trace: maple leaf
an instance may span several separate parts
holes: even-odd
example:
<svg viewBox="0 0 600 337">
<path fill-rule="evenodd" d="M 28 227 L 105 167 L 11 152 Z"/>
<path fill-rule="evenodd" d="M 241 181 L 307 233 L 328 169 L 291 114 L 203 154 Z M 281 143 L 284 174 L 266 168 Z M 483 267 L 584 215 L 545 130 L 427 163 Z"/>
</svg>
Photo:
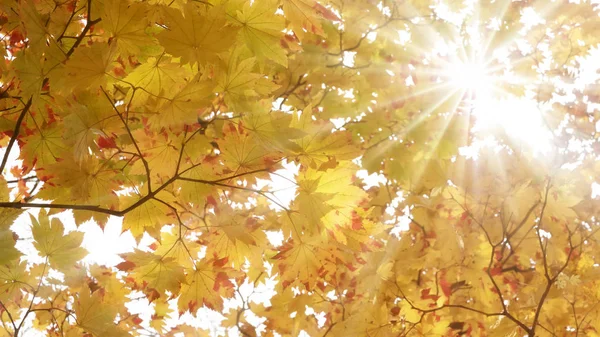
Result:
<svg viewBox="0 0 600 337">
<path fill-rule="evenodd" d="M 311 106 L 304 109 L 301 113 L 299 112 L 295 115 L 289 127 L 301 130 L 305 133 L 304 137 L 292 140 L 301 148 L 297 153 L 300 158 L 301 162 L 315 168 L 333 158 L 338 160 L 354 158 L 360 151 L 352 145 L 349 140 L 350 136 L 347 132 L 331 132 L 333 125 L 328 122 L 316 122 L 312 120 Z"/>
<path fill-rule="evenodd" d="M 112 70 L 116 54 L 115 49 L 103 44 L 95 44 L 91 47 L 87 48 L 78 48 L 66 64 L 66 71 L 70 77 L 58 79 L 59 83 L 64 83 L 65 88 L 76 88 L 80 90 L 93 86 L 96 87 L 104 85 L 108 82 L 112 82 L 107 74 Z M 59 76 L 58 73 L 52 76 Z"/>
<path fill-rule="evenodd" d="M 227 258 L 209 261 L 203 261 L 195 265 L 193 269 L 188 270 L 185 283 L 181 289 L 181 294 L 178 300 L 178 306 L 180 314 L 186 311 L 188 311 L 195 315 L 198 308 L 204 305 L 216 310 L 223 310 L 223 300 L 221 296 L 230 297 L 234 294 L 234 285 L 229 279 L 228 268 L 224 267 L 227 261 Z"/>
<path fill-rule="evenodd" d="M 53 184 L 46 187 L 40 192 L 39 196 L 46 195 L 49 199 L 68 200 L 78 200 L 96 205 L 104 205 L 110 207 L 115 207 L 118 203 L 118 198 L 116 194 L 112 193 L 106 194 L 106 191 L 111 190 L 118 185 L 119 176 L 115 169 L 108 167 L 102 162 L 95 158 L 86 157 L 84 161 L 80 163 L 76 163 L 73 158 L 68 157 L 63 160 L 52 165 L 51 170 L 57 174 L 52 179 Z M 61 191 L 57 195 L 55 191 Z"/>
<path fill-rule="evenodd" d="M 185 237 L 180 236 L 179 228 L 173 226 L 171 231 L 162 230 L 160 240 L 161 245 L 156 249 L 155 253 L 159 255 L 172 258 L 179 262 L 186 270 L 194 267 L 201 250 L 203 248 L 198 241 L 189 237 Z"/>
<path fill-rule="evenodd" d="M 145 90 L 137 94 L 142 96 L 146 93 L 157 96 L 161 96 L 168 93 L 174 92 L 181 84 L 177 79 L 190 77 L 190 71 L 185 67 L 180 67 L 179 63 L 173 61 L 172 57 L 165 55 L 159 57 L 150 57 L 143 63 L 138 66 L 128 74 L 124 81 L 129 82 L 138 87 L 143 87 Z"/>
<path fill-rule="evenodd" d="M 104 130 L 109 124 L 110 119 L 114 114 L 109 103 L 105 100 L 99 100 L 97 96 L 83 95 L 79 96 L 78 102 L 74 102 L 72 108 L 60 113 L 64 115 L 64 121 L 67 125 L 63 137 L 68 145 L 73 148 L 72 150 L 74 155 L 75 161 L 80 162 L 86 158 L 89 154 L 89 149 L 96 149 L 96 139 L 101 135 L 105 135 Z"/>
<path fill-rule="evenodd" d="M 268 95 L 279 86 L 271 82 L 259 73 L 254 72 L 256 61 L 255 57 L 246 58 L 244 57 L 242 48 L 238 48 L 234 52 L 230 54 L 224 74 L 220 77 L 217 85 L 216 90 L 223 93 L 225 101 L 230 108 L 235 108 L 240 106 L 247 100 L 252 97 L 259 97 L 263 95 Z"/>
<path fill-rule="evenodd" d="M 178 123 L 191 124 L 197 121 L 202 109 L 208 106 L 214 97 L 213 89 L 214 85 L 211 81 L 194 78 L 184 87 L 179 91 L 174 93 L 174 95 L 168 94 L 166 99 L 159 100 L 157 110 L 160 112 L 152 121 L 156 128 L 173 127 L 174 120 Z"/>
<path fill-rule="evenodd" d="M 20 13 L 20 17 L 26 30 L 29 41 L 31 43 L 30 48 L 36 55 L 40 55 L 46 41 L 46 28 L 42 20 L 42 17 L 30 0 L 24 2 L 20 3 L 19 9 Z"/>
<path fill-rule="evenodd" d="M 183 13 L 180 10 L 172 8 L 163 8 L 165 18 L 166 18 L 168 29 L 158 35 L 157 38 L 166 51 L 172 55 L 181 58 L 182 63 L 186 63 L 206 65 L 208 63 L 214 63 L 218 61 L 218 54 L 227 50 L 233 43 L 237 28 L 226 24 L 225 13 L 222 8 L 215 6 L 210 9 L 206 10 L 197 7 L 192 3 L 184 6 Z"/>
<path fill-rule="evenodd" d="M 109 0 L 104 3 L 103 11 L 101 15 L 102 19 L 102 25 L 110 36 L 111 42 L 116 43 L 118 50 L 125 55 L 139 55 L 142 47 L 153 42 L 150 36 L 145 32 L 147 25 L 146 21 L 147 15 L 147 7 L 134 3 L 130 5 L 127 1 Z"/>
<path fill-rule="evenodd" d="M 277 7 L 278 1 L 269 0 L 255 3 L 246 2 L 242 10 L 237 12 L 237 19 L 242 25 L 239 33 L 242 39 L 258 59 L 269 59 L 274 61 L 285 67 L 288 63 L 286 54 L 284 49 L 279 46 L 281 38 L 283 38 L 283 30 L 285 26 L 285 20 L 283 16 L 275 14 Z"/>
<path fill-rule="evenodd" d="M 296 34 L 302 38 L 305 35 L 304 30 L 317 34 L 322 35 L 324 34 L 321 23 L 321 18 L 318 11 L 318 2 L 315 0 L 283 0 L 283 10 L 291 24 L 292 28 Z"/>
<path fill-rule="evenodd" d="M 45 211 L 41 210 L 37 219 L 31 215 L 33 240 L 35 241 L 34 245 L 42 257 L 47 257 L 51 265 L 60 270 L 65 270 L 71 267 L 78 261 L 87 256 L 87 251 L 81 245 L 83 238 L 83 233 L 74 231 L 64 235 L 64 225 L 56 218 L 50 219 Z"/>
<path fill-rule="evenodd" d="M 4 301 L 9 300 L 13 300 L 14 297 L 20 295 L 20 289 L 28 286 L 31 281 L 30 276 L 26 271 L 26 263 L 17 261 L 15 258 L 10 262 L 4 262 L 0 267 L 0 300 Z"/>
<path fill-rule="evenodd" d="M 266 99 L 260 101 L 253 105 L 249 112 L 244 116 L 242 124 L 243 128 L 249 131 L 262 143 L 264 148 L 269 148 L 275 150 L 300 152 L 301 148 L 291 140 L 301 138 L 307 135 L 301 130 L 290 127 L 292 116 L 288 115 L 279 115 L 271 114 L 272 104 L 271 100 Z"/>
<path fill-rule="evenodd" d="M 182 283 L 185 279 L 183 268 L 173 257 L 163 257 L 150 252 L 144 252 L 137 249 L 132 253 L 128 253 L 120 255 L 126 260 L 117 266 L 121 270 L 129 272 L 131 278 L 139 288 L 147 291 L 152 299 L 158 298 L 167 291 L 174 293 L 178 293 Z"/>
<path fill-rule="evenodd" d="M 162 203 L 156 200 L 153 200 L 143 203 L 125 215 L 123 221 L 123 230 L 129 230 L 135 239 L 139 242 L 145 232 L 153 237 L 160 238 L 160 228 L 167 222 L 171 221 L 171 218 L 167 215 L 170 211 L 170 209 Z M 120 203 L 124 205 L 133 205 L 140 200 L 140 197 L 134 196 L 121 197 Z"/>
<path fill-rule="evenodd" d="M 75 314 L 77 318 L 77 325 L 96 336 L 103 337 L 115 336 L 119 337 L 131 335 L 117 326 L 114 322 L 117 313 L 114 307 L 109 304 L 104 302 L 101 293 L 97 291 L 90 294 L 89 289 L 84 289 L 79 295 L 75 303 L 74 308 Z"/>
<path fill-rule="evenodd" d="M 272 257 L 276 266 L 277 266 L 282 278 L 284 287 L 294 284 L 300 284 L 304 285 L 309 289 L 314 287 L 319 276 L 327 272 L 326 265 L 330 268 L 336 268 L 327 260 L 333 257 L 328 252 L 323 244 L 323 239 L 317 236 L 312 236 L 299 241 L 290 240 L 285 243 L 278 249 L 278 253 Z"/>
<path fill-rule="evenodd" d="M 5 264 L 10 263 L 10 262 L 18 259 L 21 255 L 19 251 L 15 247 L 15 241 L 13 233 L 7 229 L 2 229 L 0 232 L 0 251 L 1 255 L 0 259 L 0 263 Z"/>
<path fill-rule="evenodd" d="M 16 72 L 22 79 L 21 84 L 24 95 L 36 97 L 39 96 L 42 87 L 42 83 L 46 75 L 44 69 L 43 65 L 40 61 L 39 56 L 30 52 L 17 59 L 14 66 Z"/>
<path fill-rule="evenodd" d="M 209 225 L 211 230 L 204 235 L 200 240 L 207 248 L 207 254 L 221 258 L 227 258 L 229 263 L 237 267 L 245 264 L 247 260 L 254 261 L 262 259 L 263 247 L 268 239 L 260 228 L 260 222 L 255 218 L 251 217 L 245 212 L 239 212 L 227 206 L 220 207 L 218 216 L 213 216 L 207 217 L 206 221 Z"/>
<path fill-rule="evenodd" d="M 42 130 L 35 132 L 30 135 L 23 138 L 22 140 L 24 144 L 21 149 L 20 157 L 24 160 L 25 165 L 29 167 L 33 167 L 36 165 L 42 169 L 52 164 L 56 163 L 57 159 L 61 158 L 68 150 L 68 148 L 64 141 L 62 134 L 62 129 L 56 125 L 47 126 L 42 124 Z"/>
<path fill-rule="evenodd" d="M 219 147 L 222 151 L 220 155 L 227 169 L 226 174 L 232 171 L 232 175 L 240 175 L 244 173 L 258 171 L 263 169 L 267 170 L 274 165 L 274 154 L 272 151 L 258 143 L 253 133 L 247 131 L 242 124 L 235 124 L 231 123 L 224 127 L 223 136 L 223 141 L 218 141 Z M 251 176 L 246 176 L 251 184 L 254 180 Z"/>
<path fill-rule="evenodd" d="M 297 206 L 299 213 L 305 215 L 308 226 L 306 229 L 310 232 L 314 232 L 318 233 L 325 230 L 334 233 L 335 237 L 342 242 L 346 241 L 339 229 L 352 226 L 352 218 L 353 206 L 358 205 L 366 196 L 365 192 L 357 186 L 352 186 L 352 173 L 353 171 L 351 167 L 338 167 L 332 170 L 320 171 L 309 169 L 302 172 L 297 179 L 298 183 L 298 194 L 295 199 L 294 206 Z"/>
</svg>

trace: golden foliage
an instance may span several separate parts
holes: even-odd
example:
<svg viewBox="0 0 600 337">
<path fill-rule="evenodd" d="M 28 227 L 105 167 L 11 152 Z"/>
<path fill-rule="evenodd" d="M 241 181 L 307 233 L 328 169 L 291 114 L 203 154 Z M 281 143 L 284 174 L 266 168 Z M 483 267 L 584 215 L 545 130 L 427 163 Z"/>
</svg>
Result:
<svg viewBox="0 0 600 337">
<path fill-rule="evenodd" d="M 598 84 L 599 5 L 592 1 L 544 1 L 196 0 L 0 0 L 0 14 L 0 240 L 0 336 L 27 336 L 36 332 L 50 336 L 209 336 L 189 318 L 214 309 L 225 317 L 220 326 L 242 336 L 297 336 L 303 331 L 311 336 L 600 336 L 599 201 L 592 197 L 592 186 L 600 175 L 600 124 Z M 103 227 L 118 218 L 124 235 L 131 235 L 136 242 L 115 265 L 100 265 L 85 258 L 83 222 Z M 134 306 L 146 306 L 144 315 L 135 313 Z M 519 111 L 518 101 L 530 104 Z"/>
</svg>

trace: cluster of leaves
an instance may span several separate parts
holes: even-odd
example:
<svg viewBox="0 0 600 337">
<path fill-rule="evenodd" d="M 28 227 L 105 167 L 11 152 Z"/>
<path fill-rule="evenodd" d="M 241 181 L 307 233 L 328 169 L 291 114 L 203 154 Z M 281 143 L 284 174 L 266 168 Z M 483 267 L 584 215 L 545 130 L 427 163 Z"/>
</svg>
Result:
<svg viewBox="0 0 600 337">
<path fill-rule="evenodd" d="M 312 336 L 596 336 L 600 335 L 598 205 L 591 197 L 591 186 L 600 171 L 595 85 L 584 83 L 586 57 L 599 41 L 598 9 L 587 1 L 476 1 L 266 0 L 1 0 L 0 130 L 3 153 L 0 169 L 0 335 L 21 336 L 36 330 L 50 336 L 204 335 L 202 331 L 170 316 L 196 315 L 203 306 L 220 312 L 227 318 L 220 324 L 238 335 L 297 336 L 302 330 Z M 482 147 L 476 161 L 459 155 L 459 149 L 476 143 L 479 136 L 471 131 L 475 117 L 460 106 L 465 93 L 440 85 L 449 56 L 435 51 L 433 46 L 470 40 L 473 30 L 480 32 L 493 50 L 503 50 L 505 59 L 491 58 L 497 67 L 524 80 L 501 84 L 514 96 L 528 96 L 552 108 L 545 121 L 553 132 L 551 149 L 542 157 L 504 132 L 495 133 L 496 147 Z M 139 241 L 148 236 L 154 243 L 122 255 L 123 262 L 115 266 L 84 264 L 83 232 L 66 229 L 61 219 L 71 215 L 77 225 L 92 221 L 103 228 L 110 217 L 122 217 L 122 228 Z M 280 179 L 285 163 L 297 165 L 291 203 L 280 202 L 270 180 Z M 270 304 L 258 303 L 240 291 L 242 284 L 258 285 L 276 281 Z M 131 314 L 128 307 L 140 297 L 152 302 L 150 319 Z M 369 188 L 356 175 L 361 169 L 384 178 Z M 33 260 L 17 247 L 20 240 L 32 243 L 39 257 Z M 18 238 L 14 231 L 31 221 L 31 238 Z M 266 235 L 275 231 L 284 237 L 280 245 Z M 531 15 L 543 16 L 544 24 L 531 24 Z M 239 299 L 238 307 L 224 306 L 225 299 Z M 399 224 L 407 222 L 409 227 L 398 233 Z"/>
</svg>

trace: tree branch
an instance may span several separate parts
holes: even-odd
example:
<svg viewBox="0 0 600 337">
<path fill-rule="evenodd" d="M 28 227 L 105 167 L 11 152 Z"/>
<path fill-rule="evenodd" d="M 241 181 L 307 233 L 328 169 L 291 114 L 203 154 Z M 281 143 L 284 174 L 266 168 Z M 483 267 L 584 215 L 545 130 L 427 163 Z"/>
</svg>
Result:
<svg viewBox="0 0 600 337">
<path fill-rule="evenodd" d="M 81 43 L 85 37 L 87 33 L 92 27 L 92 26 L 101 21 L 101 17 L 95 20 L 91 20 L 91 4 L 92 0 L 88 0 L 87 5 L 87 22 L 83 30 L 77 38 L 71 48 L 67 51 L 66 56 L 68 58 L 72 55 L 75 50 Z"/>
<path fill-rule="evenodd" d="M 144 157 L 135 139 L 132 134 L 128 124 L 120 113 L 112 100 L 108 95 L 104 88 L 100 87 L 102 91 L 110 103 L 114 110 L 117 115 L 122 122 L 137 152 L 137 154 L 142 162 L 146 173 L 147 179 L 147 188 L 148 194 L 152 194 L 151 181 L 151 174 L 148 162 Z"/>
<path fill-rule="evenodd" d="M 17 119 L 15 128 L 7 146 L 1 163 L 0 164 L 0 174 L 1 176 L 7 163 L 8 158 L 12 148 L 19 134 L 22 122 L 24 118 L 28 112 L 32 104 L 32 98 L 29 98 L 21 113 Z"/>
</svg>

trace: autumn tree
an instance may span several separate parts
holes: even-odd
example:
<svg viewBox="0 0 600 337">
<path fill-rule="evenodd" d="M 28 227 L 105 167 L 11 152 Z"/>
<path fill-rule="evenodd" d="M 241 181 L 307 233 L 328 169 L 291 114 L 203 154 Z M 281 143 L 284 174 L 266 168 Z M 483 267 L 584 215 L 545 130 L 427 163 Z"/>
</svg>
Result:
<svg viewBox="0 0 600 337">
<path fill-rule="evenodd" d="M 600 174 L 599 9 L 594 1 L 538 1 L 266 0 L 1 0 L 0 128 L 0 336 L 208 336 L 195 322 L 214 310 L 224 316 L 218 331 L 234 336 L 492 336 L 600 336 L 599 204 L 596 180 Z M 103 227 L 118 218 L 123 232 L 137 240 L 117 265 L 104 265 L 87 261 L 82 224 Z M 132 305 L 146 305 L 146 314 L 134 313 Z"/>
</svg>

